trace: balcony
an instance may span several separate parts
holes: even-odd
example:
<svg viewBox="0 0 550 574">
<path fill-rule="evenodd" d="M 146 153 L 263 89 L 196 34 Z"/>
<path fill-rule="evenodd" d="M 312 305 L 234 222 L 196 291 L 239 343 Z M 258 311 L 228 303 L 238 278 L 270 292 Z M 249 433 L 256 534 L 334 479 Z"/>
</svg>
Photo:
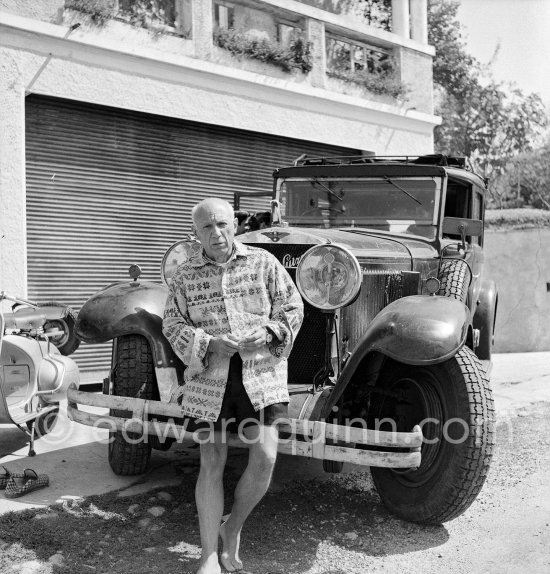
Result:
<svg viewBox="0 0 550 574">
<path fill-rule="evenodd" d="M 426 0 L 392 0 L 391 31 L 362 23 L 351 15 L 339 14 L 315 7 L 316 0 L 155 0 L 153 12 L 141 13 L 135 9 L 135 3 L 122 0 L 106 2 L 110 9 L 100 27 L 85 7 L 91 3 L 77 0 L 66 0 L 62 24 L 82 23 L 83 30 L 107 37 L 116 37 L 127 46 L 151 47 L 154 51 L 168 52 L 259 75 L 265 81 L 276 78 L 285 82 L 349 96 L 366 102 L 370 101 L 433 115 L 432 72 L 433 48 L 427 45 Z"/>
</svg>

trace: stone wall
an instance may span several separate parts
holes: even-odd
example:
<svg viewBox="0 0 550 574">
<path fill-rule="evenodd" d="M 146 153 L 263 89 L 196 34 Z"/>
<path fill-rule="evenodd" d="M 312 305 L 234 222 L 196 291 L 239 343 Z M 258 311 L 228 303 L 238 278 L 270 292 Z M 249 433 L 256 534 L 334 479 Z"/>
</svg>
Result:
<svg viewBox="0 0 550 574">
<path fill-rule="evenodd" d="M 544 228 L 487 230 L 485 236 L 485 277 L 493 279 L 497 284 L 499 298 L 495 337 L 495 352 L 515 352 L 550 351 L 550 248 L 550 228 Z"/>
</svg>

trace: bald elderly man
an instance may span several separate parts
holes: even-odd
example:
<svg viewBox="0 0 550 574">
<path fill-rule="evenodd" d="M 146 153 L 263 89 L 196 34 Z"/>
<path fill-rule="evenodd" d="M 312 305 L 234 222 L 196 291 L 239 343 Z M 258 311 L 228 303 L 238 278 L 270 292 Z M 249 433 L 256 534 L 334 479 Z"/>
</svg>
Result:
<svg viewBox="0 0 550 574">
<path fill-rule="evenodd" d="M 202 546 L 199 574 L 221 573 L 220 563 L 229 572 L 242 569 L 239 551 L 241 530 L 246 519 L 267 491 L 276 459 L 278 439 L 276 421 L 288 416 L 287 359 L 303 319 L 303 304 L 294 284 L 283 266 L 268 251 L 243 245 L 234 239 L 237 225 L 231 205 L 223 200 L 210 198 L 199 203 L 192 210 L 194 232 L 203 248 L 177 269 L 171 283 L 163 321 L 163 332 L 186 367 L 180 394 L 183 413 L 194 419 L 200 438 L 201 465 L 195 492 Z M 249 445 L 248 465 L 236 487 L 233 506 L 227 520 L 221 524 L 224 507 L 223 476 L 228 451 L 227 430 L 241 432 Z M 218 537 L 224 546 L 218 557 Z"/>
</svg>

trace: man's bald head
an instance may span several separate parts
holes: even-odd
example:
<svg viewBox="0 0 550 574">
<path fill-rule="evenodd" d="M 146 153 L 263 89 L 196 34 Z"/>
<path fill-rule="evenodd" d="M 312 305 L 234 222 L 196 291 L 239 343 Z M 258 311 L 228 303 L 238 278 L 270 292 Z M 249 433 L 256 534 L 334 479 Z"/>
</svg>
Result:
<svg viewBox="0 0 550 574">
<path fill-rule="evenodd" d="M 230 203 L 225 200 L 218 198 L 206 198 L 194 206 L 191 213 L 194 226 L 196 226 L 196 219 L 205 213 L 219 212 L 222 211 L 226 212 L 231 219 L 234 219 L 234 210 Z"/>
<path fill-rule="evenodd" d="M 217 198 L 208 198 L 198 203 L 192 210 L 193 226 L 193 231 L 202 245 L 208 257 L 219 263 L 228 261 L 232 254 L 233 250 L 235 232 L 237 227 L 237 223 L 232 206 L 227 201 Z"/>
</svg>

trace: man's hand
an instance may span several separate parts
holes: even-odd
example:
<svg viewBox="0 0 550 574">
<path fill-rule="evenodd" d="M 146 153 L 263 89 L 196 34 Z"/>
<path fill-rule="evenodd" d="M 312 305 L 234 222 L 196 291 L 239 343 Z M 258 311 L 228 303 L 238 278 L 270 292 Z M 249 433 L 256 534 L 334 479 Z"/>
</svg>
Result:
<svg viewBox="0 0 550 574">
<path fill-rule="evenodd" d="M 261 347 L 267 344 L 267 330 L 263 327 L 258 327 L 250 334 L 246 337 L 240 340 L 239 347 L 243 349 L 252 349 Z"/>
<path fill-rule="evenodd" d="M 239 342 L 237 338 L 231 334 L 223 335 L 219 337 L 214 337 L 210 340 L 209 344 L 208 351 L 214 353 L 227 356 L 231 356 L 235 354 L 239 349 Z"/>
</svg>

